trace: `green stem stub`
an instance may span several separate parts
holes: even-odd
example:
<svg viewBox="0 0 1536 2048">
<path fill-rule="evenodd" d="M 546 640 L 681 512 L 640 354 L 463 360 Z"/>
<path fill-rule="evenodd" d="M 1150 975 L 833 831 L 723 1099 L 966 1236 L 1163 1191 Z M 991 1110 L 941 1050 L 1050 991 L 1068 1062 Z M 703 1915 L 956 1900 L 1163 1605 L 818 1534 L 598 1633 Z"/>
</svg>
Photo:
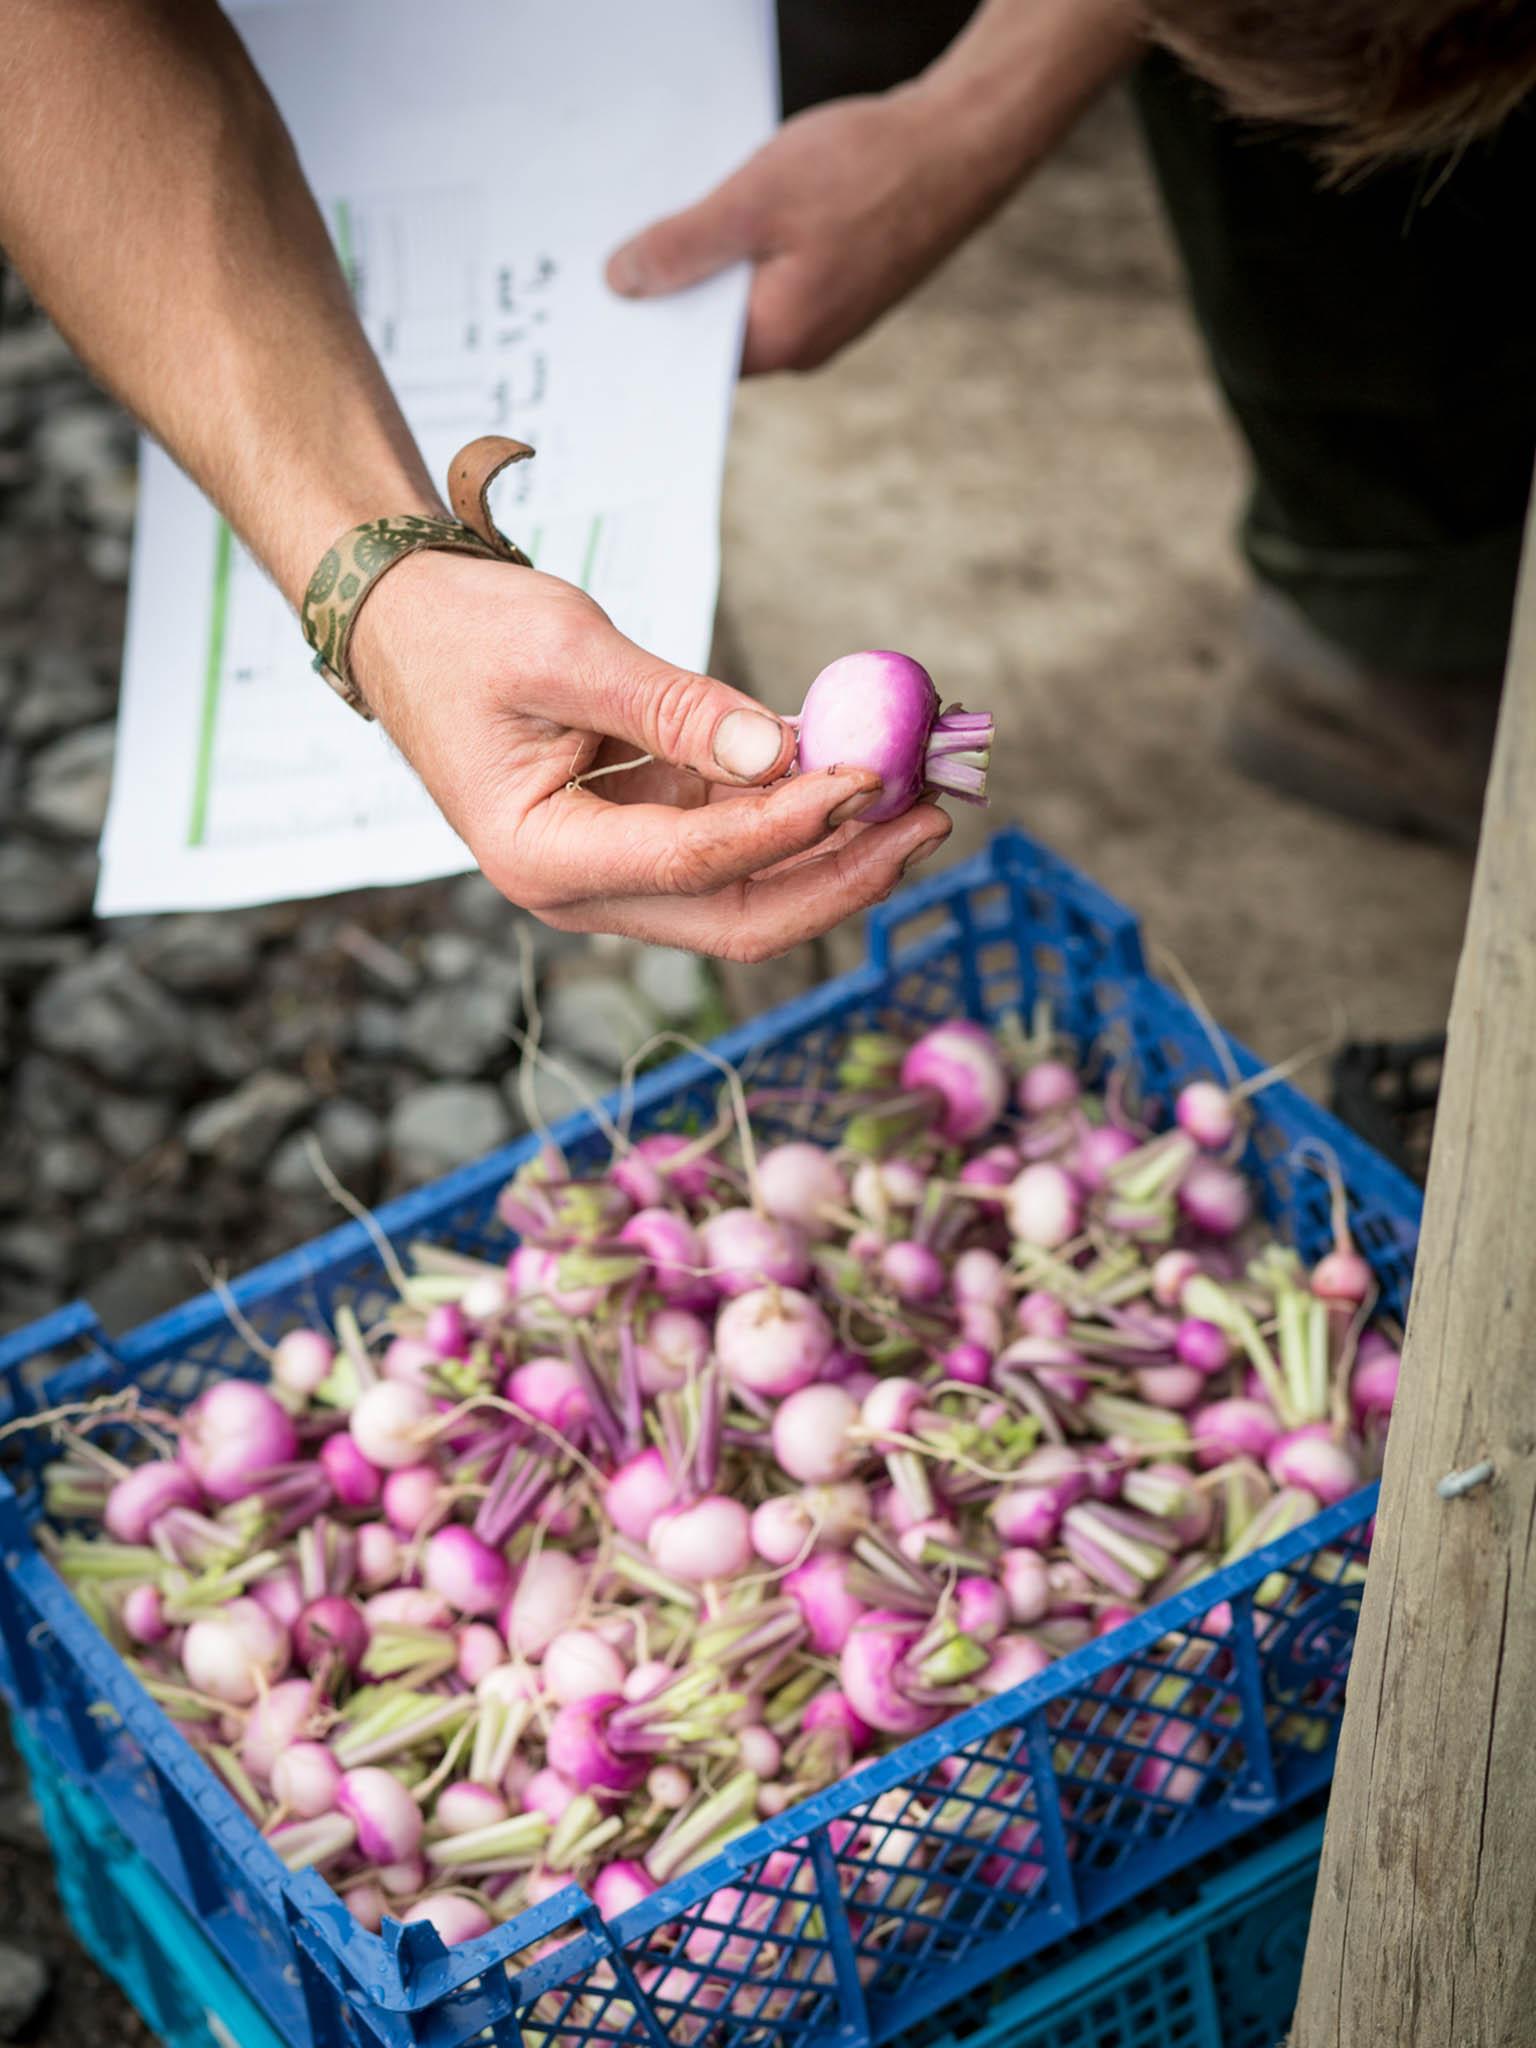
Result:
<svg viewBox="0 0 1536 2048">
<path fill-rule="evenodd" d="M 646 1859 L 647 1873 L 659 1884 L 705 1860 L 736 1835 L 755 1824 L 759 1781 L 753 1773 L 743 1772 L 731 1779 L 723 1789 L 680 1817 L 655 1844 Z"/>
</svg>

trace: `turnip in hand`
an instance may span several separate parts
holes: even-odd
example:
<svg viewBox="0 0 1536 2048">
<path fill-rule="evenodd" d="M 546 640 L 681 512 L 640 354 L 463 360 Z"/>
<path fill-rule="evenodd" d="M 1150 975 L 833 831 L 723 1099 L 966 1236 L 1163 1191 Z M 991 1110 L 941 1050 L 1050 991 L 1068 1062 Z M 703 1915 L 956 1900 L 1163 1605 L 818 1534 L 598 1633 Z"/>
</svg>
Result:
<svg viewBox="0 0 1536 2048">
<path fill-rule="evenodd" d="M 992 717 L 955 708 L 944 712 L 931 677 L 919 664 L 903 654 L 869 650 L 844 656 L 824 668 L 811 684 L 798 719 L 798 768 L 803 772 L 855 766 L 870 769 L 881 777 L 883 792 L 860 816 L 864 824 L 884 823 L 905 813 L 927 792 L 982 805 L 986 800 L 986 777 L 994 731 Z"/>
</svg>

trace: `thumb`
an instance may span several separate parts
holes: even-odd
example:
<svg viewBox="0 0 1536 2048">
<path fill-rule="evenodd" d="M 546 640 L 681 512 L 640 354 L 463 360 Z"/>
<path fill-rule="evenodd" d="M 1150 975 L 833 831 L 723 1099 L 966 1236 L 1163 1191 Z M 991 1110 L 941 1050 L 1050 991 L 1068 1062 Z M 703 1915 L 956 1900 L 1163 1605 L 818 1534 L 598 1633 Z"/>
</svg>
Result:
<svg viewBox="0 0 1536 2048">
<path fill-rule="evenodd" d="M 607 283 L 620 295 L 639 298 L 663 295 L 686 288 L 755 253 L 752 236 L 733 193 L 734 179 L 726 182 L 693 206 L 655 222 L 614 252 L 606 268 Z"/>
<path fill-rule="evenodd" d="M 710 781 L 748 785 L 760 784 L 785 773 L 796 745 L 794 730 L 747 695 L 717 680 L 664 664 L 616 635 L 615 658 L 585 678 L 579 715 L 570 722 L 613 738 L 630 741 L 660 761 L 691 770 Z"/>
</svg>

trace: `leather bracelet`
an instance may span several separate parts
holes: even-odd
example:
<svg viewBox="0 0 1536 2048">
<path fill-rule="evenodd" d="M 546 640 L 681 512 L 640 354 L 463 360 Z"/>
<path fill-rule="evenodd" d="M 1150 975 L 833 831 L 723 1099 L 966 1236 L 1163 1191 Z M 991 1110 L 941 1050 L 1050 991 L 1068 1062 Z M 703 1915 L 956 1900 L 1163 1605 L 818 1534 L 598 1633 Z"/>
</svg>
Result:
<svg viewBox="0 0 1536 2048">
<path fill-rule="evenodd" d="M 300 608 L 301 626 L 315 656 L 314 668 L 356 713 L 370 721 L 374 715 L 349 670 L 349 652 L 357 617 L 366 598 L 390 569 L 411 555 L 426 551 L 460 553 L 531 568 L 530 558 L 497 530 L 489 511 L 489 488 L 504 468 L 533 456 L 533 448 L 502 436 L 484 436 L 462 448 L 449 467 L 449 497 L 455 518 L 410 514 L 377 518 L 350 529 L 328 549 L 308 583 Z"/>
</svg>

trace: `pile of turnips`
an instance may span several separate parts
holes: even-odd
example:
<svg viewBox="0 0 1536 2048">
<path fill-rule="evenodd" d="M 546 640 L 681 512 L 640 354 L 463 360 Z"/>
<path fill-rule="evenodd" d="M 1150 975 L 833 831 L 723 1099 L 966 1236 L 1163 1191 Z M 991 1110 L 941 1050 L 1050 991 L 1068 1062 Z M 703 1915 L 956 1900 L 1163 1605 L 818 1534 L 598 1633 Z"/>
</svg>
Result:
<svg viewBox="0 0 1536 2048">
<path fill-rule="evenodd" d="M 1060 1656 L 1343 1499 L 1377 1470 L 1398 1364 L 1335 1187 L 1335 1246 L 1309 1270 L 1262 1227 L 1240 1160 L 1254 1087 L 1191 1082 L 1164 1131 L 1141 1128 L 1115 1082 L 1093 1091 L 1043 1019 L 1031 1028 L 944 1021 L 911 1042 L 868 1032 L 849 1041 L 832 1096 L 745 1098 L 711 1131 L 645 1135 L 584 1178 L 547 1146 L 500 1194 L 509 1255 L 482 1260 L 420 1244 L 377 1321 L 293 1330 L 177 1415 L 135 1411 L 132 1465 L 107 1454 L 92 1435 L 123 1408 L 52 1419 L 63 1454 L 48 1470 L 49 1554 L 147 1687 L 238 1797 L 286 1864 L 324 1872 L 363 1926 L 424 1920 L 456 1943 L 579 1881 L 607 1916 L 619 1914 L 744 1831 L 976 1700 L 1018 1687 Z M 939 1883 L 951 1840 L 995 1887 L 1040 1882 L 1025 1776 L 994 1776 L 985 1804 L 962 1797 L 977 1750 L 896 1797 L 902 1827 L 842 1823 L 841 1854 L 878 1841 L 849 1909 L 859 1936 L 891 1890 Z M 1199 1796 L 1220 1747 L 1167 1708 L 1188 1698 L 1232 1618 L 1215 1606 L 1196 1632 L 1171 1635 L 1095 1726 L 1113 1749 L 1081 1811 L 1122 1783 L 1169 1805 Z M 798 1113 L 840 1132 L 835 1145 L 763 1136 Z M 1291 1593 L 1279 1574 L 1259 1594 L 1276 1616 Z M 784 1903 L 770 1897 L 755 1929 L 766 1940 Z"/>
</svg>

